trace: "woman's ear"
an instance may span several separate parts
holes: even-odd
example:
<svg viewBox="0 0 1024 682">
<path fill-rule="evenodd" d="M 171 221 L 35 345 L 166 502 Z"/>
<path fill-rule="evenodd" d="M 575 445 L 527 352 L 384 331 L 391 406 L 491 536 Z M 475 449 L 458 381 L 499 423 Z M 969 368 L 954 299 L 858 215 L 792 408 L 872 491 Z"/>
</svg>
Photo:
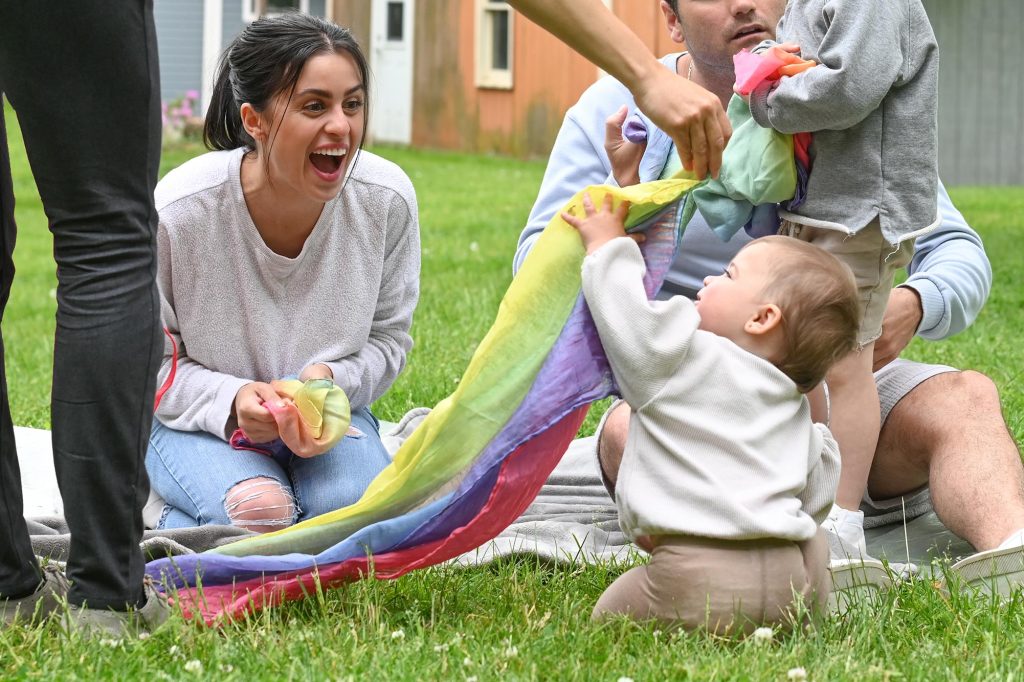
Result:
<svg viewBox="0 0 1024 682">
<path fill-rule="evenodd" d="M 248 134 L 256 141 L 262 143 L 266 143 L 267 134 L 264 128 L 264 118 L 250 103 L 246 102 L 240 106 L 240 114 L 243 127 Z"/>
<path fill-rule="evenodd" d="M 780 308 L 775 304 L 770 303 L 759 306 L 755 314 L 750 317 L 744 325 L 744 331 L 753 335 L 763 335 L 779 327 L 782 320 L 782 314 Z"/>
</svg>

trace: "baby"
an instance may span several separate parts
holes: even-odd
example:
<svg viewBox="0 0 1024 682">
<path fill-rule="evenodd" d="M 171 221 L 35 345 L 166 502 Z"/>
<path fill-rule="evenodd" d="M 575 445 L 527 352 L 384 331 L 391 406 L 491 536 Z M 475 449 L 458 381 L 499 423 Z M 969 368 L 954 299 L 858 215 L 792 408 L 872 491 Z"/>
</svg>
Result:
<svg viewBox="0 0 1024 682">
<path fill-rule="evenodd" d="M 582 267 L 583 290 L 621 393 L 633 411 L 615 494 L 621 526 L 626 535 L 652 554 L 650 565 L 635 567 L 620 577 L 603 593 L 594 610 L 594 619 L 616 614 L 715 631 L 748 630 L 763 624 L 791 624 L 797 601 L 814 611 L 824 606 L 828 593 L 828 549 L 819 525 L 831 509 L 839 475 L 838 447 L 826 426 L 812 423 L 806 392 L 818 384 L 836 361 L 854 349 L 860 320 L 856 285 L 849 269 L 829 253 L 793 238 L 774 236 L 754 241 L 741 250 L 721 275 L 707 277 L 695 303 L 681 296 L 665 301 L 648 301 L 643 285 L 645 265 L 638 246 L 624 232 L 625 201 L 613 210 L 610 195 L 598 211 L 588 194 L 584 199 L 585 217 L 562 214 L 565 220 L 579 231 L 588 254 Z"/>
</svg>

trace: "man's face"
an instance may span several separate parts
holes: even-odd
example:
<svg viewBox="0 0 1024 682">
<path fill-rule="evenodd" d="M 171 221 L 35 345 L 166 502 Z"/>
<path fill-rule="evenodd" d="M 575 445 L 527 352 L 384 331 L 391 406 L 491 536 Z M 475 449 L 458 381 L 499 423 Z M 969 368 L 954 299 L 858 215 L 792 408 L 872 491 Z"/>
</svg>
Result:
<svg viewBox="0 0 1024 682">
<path fill-rule="evenodd" d="M 775 30 L 785 8 L 786 0 L 678 0 L 678 17 L 673 13 L 668 3 L 663 1 L 662 6 L 672 38 L 678 41 L 684 40 L 695 59 L 699 62 L 714 66 L 731 68 L 733 55 L 744 48 L 752 48 L 765 39 L 774 39 Z"/>
</svg>

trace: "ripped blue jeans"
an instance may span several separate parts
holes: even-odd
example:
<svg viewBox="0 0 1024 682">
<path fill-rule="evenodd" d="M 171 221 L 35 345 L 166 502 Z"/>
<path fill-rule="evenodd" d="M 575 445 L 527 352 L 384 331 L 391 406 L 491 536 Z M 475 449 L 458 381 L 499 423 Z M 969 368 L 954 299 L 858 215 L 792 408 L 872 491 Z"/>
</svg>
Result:
<svg viewBox="0 0 1024 682">
<path fill-rule="evenodd" d="M 249 525 L 237 511 L 271 492 L 276 497 L 259 511 L 264 527 L 283 527 L 351 504 L 359 499 L 371 481 L 390 461 L 379 435 L 379 422 L 367 407 L 352 413 L 352 424 L 361 434 L 347 436 L 329 452 L 313 458 L 301 458 L 294 455 L 282 444 L 278 444 L 273 456 L 233 448 L 226 442 L 206 432 L 189 432 L 170 429 L 155 419 L 145 461 L 152 487 L 166 502 L 158 528 L 166 529 L 218 524 Z"/>
</svg>

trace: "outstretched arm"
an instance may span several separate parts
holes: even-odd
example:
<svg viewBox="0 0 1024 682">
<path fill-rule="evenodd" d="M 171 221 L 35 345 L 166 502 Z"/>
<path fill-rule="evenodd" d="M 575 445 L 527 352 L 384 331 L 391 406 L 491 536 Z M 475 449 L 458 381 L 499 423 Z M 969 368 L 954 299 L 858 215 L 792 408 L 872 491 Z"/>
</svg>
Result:
<svg viewBox="0 0 1024 682">
<path fill-rule="evenodd" d="M 672 137 L 685 167 L 702 179 L 709 173 L 717 178 L 723 150 L 731 134 L 731 127 L 719 99 L 710 92 L 663 68 L 640 39 L 599 0 L 572 0 L 561 2 L 546 0 L 508 0 L 510 4 L 530 19 L 554 34 L 579 53 L 626 85 L 633 94 L 640 109 L 659 127 Z"/>
</svg>

